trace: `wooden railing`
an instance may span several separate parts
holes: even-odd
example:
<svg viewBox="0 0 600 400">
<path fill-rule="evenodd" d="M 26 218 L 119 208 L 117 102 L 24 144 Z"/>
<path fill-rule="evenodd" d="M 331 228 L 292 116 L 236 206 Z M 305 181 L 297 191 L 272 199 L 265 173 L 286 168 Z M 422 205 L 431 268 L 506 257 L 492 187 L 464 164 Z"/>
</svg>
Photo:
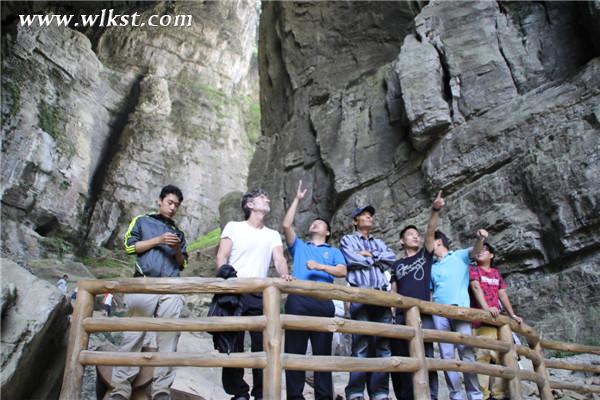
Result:
<svg viewBox="0 0 600 400">
<path fill-rule="evenodd" d="M 289 282 L 278 279 L 158 278 L 133 278 L 114 281 L 92 280 L 79 281 L 77 298 L 71 324 L 64 377 L 60 400 L 78 399 L 85 365 L 171 366 L 264 368 L 264 395 L 266 399 L 280 399 L 282 370 L 413 372 L 414 399 L 430 399 L 428 371 L 456 371 L 490 375 L 507 380 L 511 400 L 521 399 L 521 381 L 533 381 L 537 386 L 542 400 L 553 399 L 551 388 L 576 390 L 585 393 L 600 393 L 600 385 L 569 384 L 550 381 L 546 368 L 553 368 L 600 373 L 600 366 L 589 364 L 577 364 L 544 359 L 543 349 L 600 354 L 600 347 L 542 340 L 533 328 L 503 316 L 493 319 L 488 313 L 481 310 L 442 305 L 418 300 L 393 293 L 304 281 Z M 263 293 L 264 316 L 187 318 L 183 319 L 137 318 L 92 318 L 94 296 L 105 293 L 197 294 L 202 293 Z M 137 353 L 88 351 L 89 333 L 124 331 L 218 331 L 263 331 L 264 352 L 216 354 L 182 353 Z M 363 358 L 332 356 L 311 356 L 282 353 L 282 333 L 284 329 L 367 334 L 409 340 L 409 357 Z M 331 299 L 405 309 L 406 325 L 400 325 L 355 321 L 342 318 L 311 317 L 280 314 L 282 293 L 305 295 L 324 300 Z M 424 342 L 446 342 L 499 351 L 503 357 L 501 365 L 425 358 Z M 421 314 L 439 315 L 455 319 L 471 321 L 477 320 L 499 327 L 499 340 L 421 328 Z M 516 354 L 531 359 L 534 371 L 519 370 Z M 512 336 L 513 331 L 527 338 L 527 345 L 515 345 Z"/>
</svg>

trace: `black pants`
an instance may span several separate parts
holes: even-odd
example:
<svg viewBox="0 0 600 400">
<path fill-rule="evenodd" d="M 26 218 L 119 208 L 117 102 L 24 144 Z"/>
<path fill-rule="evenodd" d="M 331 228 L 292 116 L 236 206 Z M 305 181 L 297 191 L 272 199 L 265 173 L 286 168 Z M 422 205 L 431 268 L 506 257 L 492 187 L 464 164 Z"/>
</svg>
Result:
<svg viewBox="0 0 600 400">
<path fill-rule="evenodd" d="M 300 354 L 305 355 L 307 351 L 308 340 L 310 340 L 312 348 L 313 355 L 325 355 L 330 356 L 332 352 L 332 333 L 286 330 L 285 335 L 285 353 Z M 331 300 L 322 301 L 309 297 L 297 295 L 289 295 L 285 305 L 285 310 L 286 314 L 302 315 L 322 317 L 333 317 L 335 313 L 335 308 Z M 305 382 L 305 371 L 296 371 L 286 370 L 286 391 L 288 400 L 304 400 L 303 393 Z M 320 400 L 333 400 L 333 393 L 332 374 L 328 370 L 327 372 L 315 372 L 314 377 L 315 399 Z"/>
<path fill-rule="evenodd" d="M 393 372 L 391 375 L 394 392 L 398 400 L 413 400 L 413 392 L 412 373 L 405 373 Z M 409 356 L 409 350 L 408 341 L 397 339 L 391 339 L 391 350 L 393 356 Z M 438 386 L 437 371 L 429 371 L 429 383 L 432 400 L 437 400 Z M 422 328 L 427 329 L 435 329 L 431 315 L 422 315 Z M 425 342 L 425 351 L 426 357 L 434 358 L 433 342 Z M 405 320 L 404 315 L 401 310 L 397 310 L 396 317 L 396 324 L 405 325 Z"/>
<path fill-rule="evenodd" d="M 249 385 L 243 380 L 244 368 L 223 368 L 222 373 L 222 382 L 225 392 L 233 396 L 233 398 L 244 397 L 249 400 Z M 255 316 L 263 314 L 263 304 L 262 295 L 256 294 L 240 294 L 241 311 L 243 316 Z M 253 383 L 252 396 L 259 398 L 263 398 L 263 373 L 262 369 L 252 369 Z M 262 332 L 249 332 L 251 337 L 251 352 L 257 352 L 263 351 L 263 345 Z M 234 352 L 244 352 L 244 340 L 245 332 L 238 332 L 237 335 L 235 348 Z"/>
</svg>

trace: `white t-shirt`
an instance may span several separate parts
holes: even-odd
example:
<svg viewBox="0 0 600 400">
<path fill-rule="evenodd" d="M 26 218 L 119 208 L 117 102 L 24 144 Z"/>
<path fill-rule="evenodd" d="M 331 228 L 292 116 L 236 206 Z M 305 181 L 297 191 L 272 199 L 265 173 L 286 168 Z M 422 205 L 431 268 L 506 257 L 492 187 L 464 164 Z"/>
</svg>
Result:
<svg viewBox="0 0 600 400">
<path fill-rule="evenodd" d="M 104 300 L 104 304 L 108 306 L 112 306 L 113 296 L 111 293 L 109 293 L 105 295 Z"/>
<path fill-rule="evenodd" d="M 279 233 L 272 229 L 265 227 L 258 229 L 253 227 L 245 221 L 239 221 L 237 222 L 228 222 L 221 235 L 221 238 L 229 238 L 233 243 L 232 249 L 228 262 L 235 268 L 238 277 L 262 278 L 266 277 L 272 256 L 273 249 L 278 246 L 282 246 L 282 241 Z"/>
</svg>

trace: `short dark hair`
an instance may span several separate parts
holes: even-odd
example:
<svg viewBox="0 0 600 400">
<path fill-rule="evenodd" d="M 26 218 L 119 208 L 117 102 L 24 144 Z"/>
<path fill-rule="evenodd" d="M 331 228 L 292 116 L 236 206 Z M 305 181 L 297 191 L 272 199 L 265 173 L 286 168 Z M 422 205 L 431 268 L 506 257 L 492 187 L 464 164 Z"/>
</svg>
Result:
<svg viewBox="0 0 600 400">
<path fill-rule="evenodd" d="M 404 233 L 410 229 L 413 229 L 419 232 L 418 228 L 414 225 L 407 225 L 401 230 L 400 234 L 400 238 L 403 238 Z"/>
<path fill-rule="evenodd" d="M 329 236 L 328 234 L 325 240 L 327 242 L 328 242 L 331 236 L 331 228 L 330 224 L 326 219 L 319 217 L 318 217 L 313 220 L 317 221 L 316 220 L 322 221 L 326 224 L 327 228 L 328 232 L 329 230 Z"/>
<path fill-rule="evenodd" d="M 267 197 L 268 197 L 268 194 L 264 189 L 260 188 L 256 188 L 243 194 L 241 202 L 241 206 L 243 210 L 245 217 L 245 221 L 249 218 L 251 213 L 251 209 L 247 207 L 247 203 L 254 199 L 255 198 L 263 195 Z"/>
<path fill-rule="evenodd" d="M 159 196 L 160 200 L 163 200 L 167 195 L 172 194 L 176 195 L 178 198 L 180 203 L 183 202 L 183 195 L 181 190 L 177 187 L 173 185 L 167 185 L 162 188 L 162 189 Z"/>
<path fill-rule="evenodd" d="M 451 241 L 450 240 L 442 231 L 438 230 L 435 231 L 434 239 L 436 240 L 441 239 L 444 246 L 449 249 Z"/>
</svg>

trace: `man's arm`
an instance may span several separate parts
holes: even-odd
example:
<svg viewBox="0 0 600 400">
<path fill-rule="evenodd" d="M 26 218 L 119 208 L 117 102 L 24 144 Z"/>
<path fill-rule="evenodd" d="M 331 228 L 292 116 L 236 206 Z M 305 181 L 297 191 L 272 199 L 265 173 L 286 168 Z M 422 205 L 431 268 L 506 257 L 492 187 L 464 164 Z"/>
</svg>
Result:
<svg viewBox="0 0 600 400">
<path fill-rule="evenodd" d="M 505 289 L 500 289 L 499 292 L 499 298 L 502 303 L 507 311 L 509 316 L 517 321 L 519 324 L 523 322 L 523 319 L 515 314 L 514 312 L 507 293 Z"/>
<path fill-rule="evenodd" d="M 334 266 L 323 264 L 318 263 L 313 260 L 309 260 L 306 264 L 308 269 L 313 270 L 317 270 L 326 272 L 336 277 L 345 277 L 347 274 L 347 269 L 346 265 L 338 264 Z"/>
<path fill-rule="evenodd" d="M 478 254 L 480 253 L 483 248 L 483 245 L 489 234 L 488 233 L 485 229 L 479 229 L 477 233 L 477 239 L 474 245 L 469 254 L 470 259 L 475 259 Z"/>
<path fill-rule="evenodd" d="M 486 301 L 482 290 L 479 281 L 475 280 L 471 280 L 470 285 L 473 292 L 478 303 L 479 303 L 483 310 L 489 311 L 493 318 L 495 318 L 500 314 L 499 310 L 495 307 L 489 307 Z"/>
<path fill-rule="evenodd" d="M 434 249 L 435 235 L 436 230 L 439 217 L 439 213 L 445 205 L 445 201 L 442 197 L 442 191 L 440 190 L 437 195 L 436 199 L 434 200 L 430 217 L 427 227 L 424 246 L 428 253 L 432 253 Z"/>
<path fill-rule="evenodd" d="M 228 263 L 232 248 L 234 242 L 230 238 L 226 237 L 220 239 L 219 247 L 216 258 L 216 266 L 217 270 L 224 264 Z"/>
<path fill-rule="evenodd" d="M 391 267 L 396 259 L 395 253 L 380 239 L 376 239 L 378 244 L 379 250 L 373 252 L 372 257 L 375 263 L 381 263 L 387 265 Z"/>
<path fill-rule="evenodd" d="M 280 245 L 273 248 L 272 256 L 275 267 L 278 272 L 282 278 L 288 281 L 292 281 L 292 277 L 289 274 L 288 264 L 284 256 L 283 250 L 283 246 Z"/>
<path fill-rule="evenodd" d="M 346 235 L 341 239 L 340 244 L 340 249 L 344 257 L 347 262 L 347 266 L 348 270 L 357 269 L 370 268 L 374 263 L 373 258 L 369 256 L 365 256 L 360 254 L 361 250 L 356 249 L 352 242 L 352 238 L 350 235 Z"/>
<path fill-rule="evenodd" d="M 131 223 L 125 235 L 124 241 L 125 249 L 128 254 L 142 254 L 153 248 L 164 244 L 172 247 L 175 249 L 180 243 L 180 239 L 175 233 L 167 232 L 153 238 L 145 240 L 141 240 L 142 236 L 137 216 Z M 180 264 L 178 259 L 179 266 L 183 264 L 183 260 Z"/>
<path fill-rule="evenodd" d="M 290 206 L 283 220 L 282 225 L 287 246 L 292 246 L 295 241 L 296 237 L 295 232 L 293 228 L 293 224 L 298 205 L 300 200 L 306 195 L 307 189 L 302 190 L 302 180 L 300 180 L 298 184 L 297 192 L 295 197 Z"/>
</svg>

